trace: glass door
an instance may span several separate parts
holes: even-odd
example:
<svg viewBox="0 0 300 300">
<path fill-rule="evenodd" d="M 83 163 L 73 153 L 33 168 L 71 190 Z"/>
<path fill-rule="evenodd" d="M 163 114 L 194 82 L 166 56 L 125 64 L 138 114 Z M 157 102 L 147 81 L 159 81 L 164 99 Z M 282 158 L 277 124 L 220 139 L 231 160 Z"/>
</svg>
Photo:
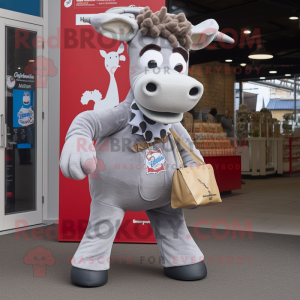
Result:
<svg viewBox="0 0 300 300">
<path fill-rule="evenodd" d="M 33 225 L 42 223 L 42 102 L 42 86 L 38 84 L 42 77 L 38 77 L 47 66 L 43 65 L 41 40 L 42 34 L 42 27 L 12 20 L 0 18 L 0 60 L 3 67 L 0 71 L 0 194 L 0 231 Z"/>
</svg>

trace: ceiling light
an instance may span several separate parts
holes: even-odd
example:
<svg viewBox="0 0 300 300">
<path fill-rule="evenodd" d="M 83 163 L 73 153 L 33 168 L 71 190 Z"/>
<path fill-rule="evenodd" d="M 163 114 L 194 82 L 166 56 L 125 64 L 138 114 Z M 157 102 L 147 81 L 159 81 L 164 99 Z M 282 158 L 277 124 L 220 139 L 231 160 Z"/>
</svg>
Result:
<svg viewBox="0 0 300 300">
<path fill-rule="evenodd" d="M 289 19 L 292 20 L 298 20 L 299 16 L 299 12 L 298 12 L 295 10 L 292 11 L 294 12 L 290 15 Z"/>
<path fill-rule="evenodd" d="M 19 71 L 21 68 L 22 67 L 18 67 Z"/>
<path fill-rule="evenodd" d="M 247 29 L 248 30 L 244 30 L 245 35 L 246 34 L 250 34 L 251 32 L 251 31 Z"/>
<path fill-rule="evenodd" d="M 274 58 L 272 57 L 274 56 L 263 48 L 259 48 L 261 49 L 258 49 L 251 53 L 248 57 L 251 59 L 256 59 L 261 60 Z"/>
<path fill-rule="evenodd" d="M 268 72 L 271 74 L 276 74 L 278 72 L 276 70 L 272 70 Z"/>
<path fill-rule="evenodd" d="M 244 67 L 245 65 L 246 67 L 246 63 L 241 63 L 240 66 Z"/>
<path fill-rule="evenodd" d="M 35 60 L 29 60 L 29 63 L 31 63 L 35 62 Z"/>
<path fill-rule="evenodd" d="M 293 76 L 290 74 L 285 74 L 285 76 Z"/>
<path fill-rule="evenodd" d="M 294 11 L 289 18 L 291 20 L 298 20 L 299 16 L 297 12 L 295 11 Z"/>
<path fill-rule="evenodd" d="M 226 59 L 225 62 L 232 62 L 232 60 L 230 59 Z"/>
<path fill-rule="evenodd" d="M 266 77 L 261 77 L 258 79 L 266 79 Z"/>
</svg>

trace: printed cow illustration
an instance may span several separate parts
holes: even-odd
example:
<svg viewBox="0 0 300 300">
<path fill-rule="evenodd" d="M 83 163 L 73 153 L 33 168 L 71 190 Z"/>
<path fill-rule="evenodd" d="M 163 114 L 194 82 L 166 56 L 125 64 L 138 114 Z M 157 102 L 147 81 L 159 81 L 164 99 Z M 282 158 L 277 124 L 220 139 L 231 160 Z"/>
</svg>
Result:
<svg viewBox="0 0 300 300">
<path fill-rule="evenodd" d="M 89 177 L 90 192 L 92 200 L 88 227 L 72 261 L 71 279 L 73 284 L 81 286 L 101 286 L 107 283 L 111 249 L 116 234 L 126 211 L 146 211 L 152 226 L 160 251 L 164 274 L 170 278 L 183 281 L 200 280 L 206 277 L 207 273 L 203 254 L 191 237 L 186 226 L 182 209 L 172 209 L 170 204 L 173 173 L 179 164 L 171 138 L 169 138 L 170 128 L 187 143 L 195 154 L 202 158 L 201 154 L 195 147 L 188 133 L 181 124 L 183 113 L 193 108 L 199 101 L 203 93 L 203 84 L 188 76 L 189 50 L 200 50 L 214 41 L 233 43 L 233 39 L 219 32 L 217 21 L 210 19 L 193 27 L 182 12 L 177 15 L 167 14 L 167 9 L 163 6 L 160 11 L 154 13 L 148 8 L 130 7 L 114 7 L 108 11 L 83 20 L 92 25 L 98 33 L 116 40 L 128 43 L 128 52 L 130 60 L 130 77 L 131 88 L 125 101 L 115 107 L 102 111 L 87 111 L 78 115 L 70 126 L 62 152 L 60 164 L 62 172 L 66 177 L 81 180 L 88 174 L 92 174 L 99 158 L 105 163 L 105 170 L 100 172 L 96 179 Z M 179 149 L 184 165 L 191 166 L 194 162 L 188 152 L 178 144 Z M 93 139 L 98 141 L 93 146 Z M 88 160 L 88 168 L 84 167 Z M 96 163 L 91 163 L 92 158 Z"/>
<path fill-rule="evenodd" d="M 81 98 L 81 104 L 86 105 L 90 100 L 95 101 L 94 110 L 99 111 L 106 109 L 111 108 L 119 104 L 119 96 L 117 83 L 115 77 L 115 73 L 120 66 L 119 63 L 121 61 L 125 61 L 126 59 L 125 55 L 120 55 L 124 50 L 124 45 L 121 43 L 117 51 L 113 51 L 108 53 L 104 50 L 100 50 L 100 54 L 104 59 L 104 63 L 105 67 L 108 72 L 110 77 L 110 81 L 109 85 L 108 90 L 104 99 L 102 99 L 102 95 L 99 90 L 89 91 L 84 92 Z"/>
</svg>

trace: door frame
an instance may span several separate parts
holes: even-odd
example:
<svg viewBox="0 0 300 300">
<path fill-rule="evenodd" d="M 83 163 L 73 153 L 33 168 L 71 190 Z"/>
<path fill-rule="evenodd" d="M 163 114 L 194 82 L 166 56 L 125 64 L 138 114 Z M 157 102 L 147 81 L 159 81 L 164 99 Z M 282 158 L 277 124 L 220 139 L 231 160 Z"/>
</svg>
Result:
<svg viewBox="0 0 300 300">
<path fill-rule="evenodd" d="M 42 110 L 43 114 L 42 127 L 42 205 L 43 203 L 42 212 L 42 219 L 43 221 L 48 219 L 48 125 L 49 127 L 48 120 L 48 87 L 42 89 Z M 25 14 L 4 9 L 0 9 L 0 18 L 27 23 L 30 24 L 42 26 L 42 36 L 47 42 L 49 34 L 48 33 L 49 27 L 48 22 L 49 18 L 48 13 L 48 0 L 43 0 L 42 9 L 42 17 L 38 17 Z M 46 42 L 45 44 L 45 46 L 42 50 L 42 54 L 45 58 L 49 58 L 49 50 Z M 0 175 L 0 181 L 1 179 L 1 173 Z"/>
</svg>

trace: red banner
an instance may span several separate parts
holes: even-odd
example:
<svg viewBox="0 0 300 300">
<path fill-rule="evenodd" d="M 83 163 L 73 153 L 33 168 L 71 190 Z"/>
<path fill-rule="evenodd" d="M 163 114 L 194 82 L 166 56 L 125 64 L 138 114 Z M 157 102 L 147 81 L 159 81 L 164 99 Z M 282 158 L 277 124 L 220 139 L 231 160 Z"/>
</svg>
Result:
<svg viewBox="0 0 300 300">
<path fill-rule="evenodd" d="M 64 144 L 66 134 L 73 119 L 81 112 L 94 109 L 95 105 L 110 105 L 110 101 L 124 101 L 130 89 L 129 76 L 129 60 L 126 43 L 124 43 L 125 49 L 118 68 L 115 73 L 115 79 L 117 84 L 119 99 L 115 98 L 111 100 L 108 93 L 112 87 L 110 76 L 104 64 L 105 59 L 99 51 L 103 49 L 106 53 L 117 51 L 121 43 L 101 36 L 88 24 L 81 21 L 83 17 L 104 12 L 113 7 L 135 5 L 140 7 L 149 6 L 155 12 L 165 5 L 164 0 L 147 1 L 143 0 L 135 1 L 130 0 L 114 1 L 96 1 L 61 0 L 61 88 L 60 111 L 60 152 Z M 88 222 L 91 198 L 90 197 L 88 179 L 78 181 L 67 179 L 60 171 L 60 188 L 59 195 L 60 199 L 59 214 L 59 241 L 80 241 L 84 233 Z M 155 243 L 155 239 L 148 219 L 145 212 L 127 212 L 115 241 L 122 242 Z"/>
</svg>

